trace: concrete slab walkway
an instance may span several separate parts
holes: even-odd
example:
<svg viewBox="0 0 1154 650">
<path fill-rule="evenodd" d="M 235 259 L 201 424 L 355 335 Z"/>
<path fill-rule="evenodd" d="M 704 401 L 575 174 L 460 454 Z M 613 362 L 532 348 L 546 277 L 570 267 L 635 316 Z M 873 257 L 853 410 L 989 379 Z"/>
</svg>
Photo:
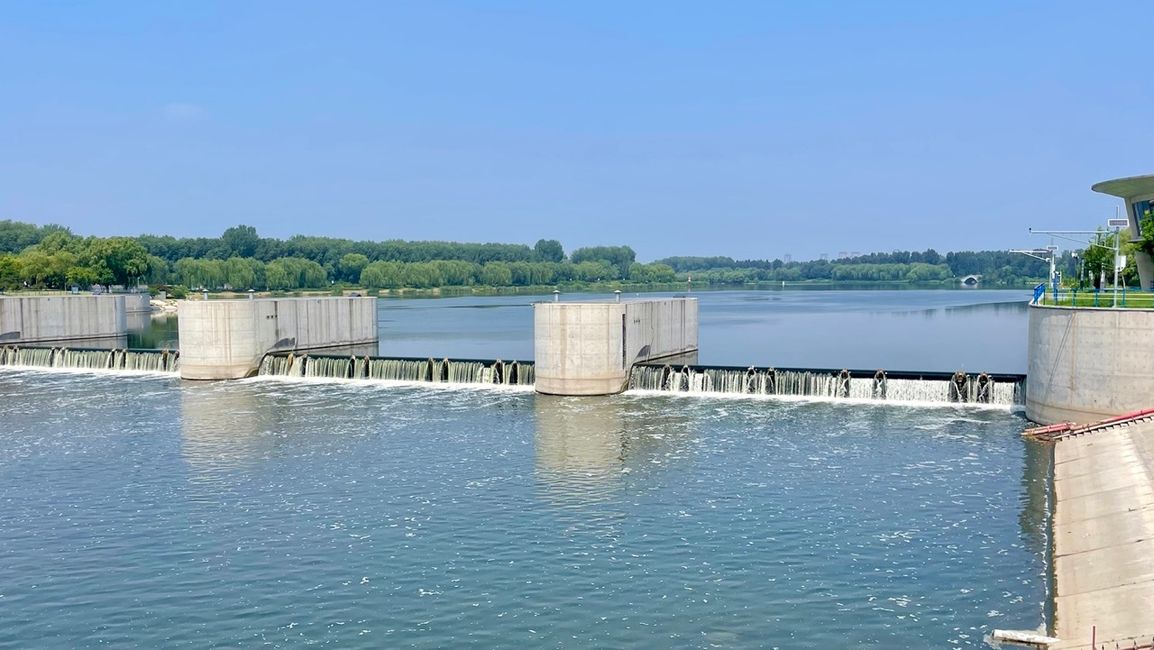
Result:
<svg viewBox="0 0 1154 650">
<path fill-rule="evenodd" d="M 1154 645 L 1154 422 L 1146 421 L 1058 440 L 1055 449 L 1055 485 L 1054 542 L 1056 589 L 1056 636 L 1063 641 L 1054 647 L 1063 649 L 1090 648 L 1095 627 L 1098 646 L 1114 648 L 1116 643 L 1125 648 Z"/>
</svg>

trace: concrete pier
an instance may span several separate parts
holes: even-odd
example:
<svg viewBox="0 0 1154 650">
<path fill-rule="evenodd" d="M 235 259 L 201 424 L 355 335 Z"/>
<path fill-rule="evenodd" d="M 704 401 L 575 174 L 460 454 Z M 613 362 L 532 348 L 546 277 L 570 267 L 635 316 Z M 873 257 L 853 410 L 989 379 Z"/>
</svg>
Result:
<svg viewBox="0 0 1154 650">
<path fill-rule="evenodd" d="M 1054 459 L 1055 469 L 1054 551 L 1056 602 L 1056 635 L 1061 641 L 1054 648 L 1071 649 L 1091 648 L 1092 635 L 1102 647 L 1148 647 L 1154 640 L 1154 421 L 1145 421 L 1062 439 L 1056 443 Z"/>
<path fill-rule="evenodd" d="M 615 302 L 547 302 L 534 305 L 535 389 L 540 393 L 560 395 L 604 395 L 622 392 L 626 387 L 630 370 L 634 364 L 696 352 L 698 345 L 698 304 L 696 298 L 668 298 Z"/>
<path fill-rule="evenodd" d="M 125 295 L 0 296 L 0 344 L 33 344 L 63 342 L 90 341 L 98 339 L 123 337 L 127 331 L 127 311 Z"/>
<path fill-rule="evenodd" d="M 360 354 L 375 354 L 378 341 L 376 299 L 371 297 L 326 297 L 322 298 L 289 298 L 285 299 L 180 301 L 178 326 L 181 354 L 181 377 L 187 379 L 237 379 L 255 374 L 264 355 L 273 352 L 362 347 L 348 351 Z"/>
</svg>

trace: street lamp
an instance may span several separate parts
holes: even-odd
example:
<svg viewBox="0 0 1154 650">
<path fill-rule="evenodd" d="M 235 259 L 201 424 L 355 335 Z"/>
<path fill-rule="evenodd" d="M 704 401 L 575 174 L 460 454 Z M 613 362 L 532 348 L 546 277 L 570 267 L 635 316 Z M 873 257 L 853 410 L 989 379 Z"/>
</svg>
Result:
<svg viewBox="0 0 1154 650">
<path fill-rule="evenodd" d="M 1105 246 L 1094 241 L 1086 242 L 1087 246 L 1095 246 L 1113 251 L 1114 280 L 1113 297 L 1113 307 L 1117 308 L 1118 294 L 1118 281 L 1120 253 L 1120 228 L 1128 225 L 1128 219 L 1107 219 L 1107 227 L 1114 230 L 1114 246 Z M 1040 230 L 1036 231 L 1030 228 L 1029 233 L 1048 235 L 1080 243 L 1082 241 L 1066 236 L 1070 235 L 1098 235 L 1101 230 L 1091 231 L 1048 231 Z M 1051 274 L 1053 274 L 1053 263 L 1051 259 Z"/>
</svg>

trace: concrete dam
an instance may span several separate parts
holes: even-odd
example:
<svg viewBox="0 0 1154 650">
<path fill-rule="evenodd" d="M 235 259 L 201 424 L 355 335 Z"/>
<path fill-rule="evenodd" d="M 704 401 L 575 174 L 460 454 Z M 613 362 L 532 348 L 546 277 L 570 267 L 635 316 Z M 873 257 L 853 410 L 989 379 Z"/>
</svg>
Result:
<svg viewBox="0 0 1154 650">
<path fill-rule="evenodd" d="M 232 379 L 251 376 L 315 378 L 328 380 L 487 385 L 531 389 L 543 394 L 602 395 L 632 391 L 711 395 L 736 395 L 924 403 L 1016 406 L 1024 402 L 1024 376 L 1008 374 L 720 366 L 697 366 L 698 300 L 688 297 L 626 301 L 544 302 L 534 304 L 534 360 L 402 358 L 378 358 L 375 298 L 323 298 L 193 301 L 181 303 L 180 350 L 89 349 L 70 345 L 68 338 L 57 340 L 54 348 L 36 340 L 0 347 L 0 366 L 176 373 L 184 379 Z"/>
</svg>

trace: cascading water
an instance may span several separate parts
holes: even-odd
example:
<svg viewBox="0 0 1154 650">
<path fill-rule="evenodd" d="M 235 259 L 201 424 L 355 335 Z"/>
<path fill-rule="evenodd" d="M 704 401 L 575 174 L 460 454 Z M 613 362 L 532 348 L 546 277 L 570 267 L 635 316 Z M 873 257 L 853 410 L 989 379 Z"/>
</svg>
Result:
<svg viewBox="0 0 1154 650">
<path fill-rule="evenodd" d="M 1010 406 L 1022 404 L 1024 393 L 1023 376 L 955 373 L 899 373 L 789 369 L 637 365 L 631 371 L 629 389 L 704 394 L 730 394 L 800 396 L 898 402 L 991 404 Z M 518 386 L 532 386 L 536 377 L 532 362 L 327 356 L 289 353 L 265 356 L 257 374 L 267 376 Z M 0 347 L 0 365 L 9 367 L 174 373 L 179 370 L 179 352 L 166 350 L 103 350 L 10 346 Z"/>
<path fill-rule="evenodd" d="M 338 357 L 289 354 L 266 355 L 257 373 L 262 376 L 301 377 L 387 381 L 522 386 L 532 386 L 534 381 L 533 363 L 514 361 L 449 360 L 363 357 Z"/>
<path fill-rule="evenodd" d="M 9 346 L 4 346 L 0 351 L 0 366 L 40 368 L 150 372 L 176 372 L 179 367 L 179 352 L 166 350 L 137 350 L 123 349 L 105 350 Z"/>
<path fill-rule="evenodd" d="M 901 402 L 993 404 L 1011 406 L 1022 403 L 1023 391 L 1022 376 L 993 376 L 986 373 L 971 376 L 961 372 L 917 375 L 910 373 L 863 372 L 760 368 L 737 368 L 640 365 L 633 368 L 630 380 L 630 389 L 655 391 L 712 394 L 732 394 L 798 396 Z"/>
</svg>

